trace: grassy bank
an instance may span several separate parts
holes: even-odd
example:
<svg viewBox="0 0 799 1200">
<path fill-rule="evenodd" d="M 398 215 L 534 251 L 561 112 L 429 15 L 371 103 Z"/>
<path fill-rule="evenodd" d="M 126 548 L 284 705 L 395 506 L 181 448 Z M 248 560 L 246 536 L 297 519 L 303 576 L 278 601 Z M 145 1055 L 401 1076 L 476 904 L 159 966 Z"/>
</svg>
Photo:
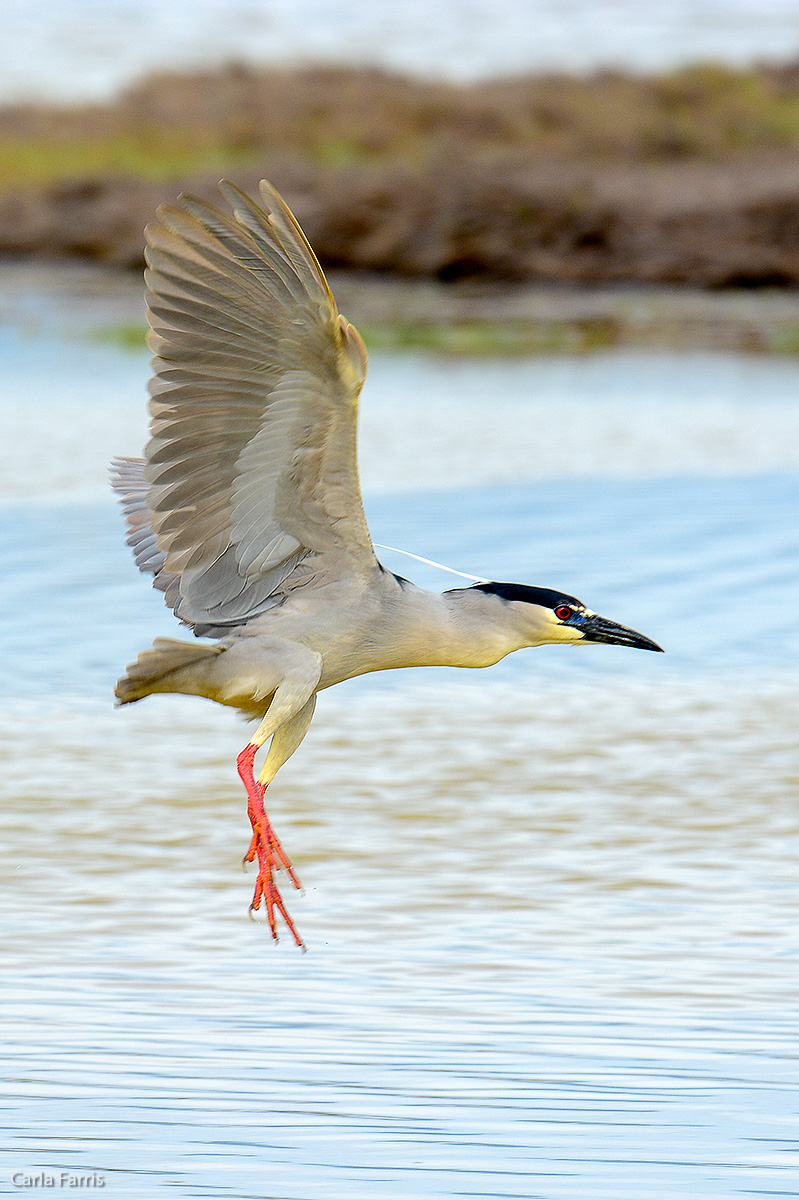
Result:
<svg viewBox="0 0 799 1200">
<path fill-rule="evenodd" d="M 606 71 L 587 77 L 548 75 L 459 85 L 358 68 L 259 69 L 235 66 L 213 71 L 154 75 L 107 104 L 66 107 L 20 105 L 0 110 L 0 254 L 69 255 L 139 267 L 142 260 L 142 229 L 157 205 L 185 189 L 216 199 L 216 180 L 224 174 L 250 189 L 265 175 L 286 193 L 326 266 L 452 281 L 465 278 L 572 283 L 678 283 L 704 287 L 799 286 L 799 64 L 745 69 L 698 65 L 664 74 L 645 76 Z"/>
<path fill-rule="evenodd" d="M 494 154 L 636 162 L 723 161 L 750 154 L 799 152 L 799 65 L 763 66 L 746 70 L 703 63 L 667 73 L 645 76 L 606 70 L 586 77 L 553 74 L 459 85 L 352 67 L 281 70 L 233 66 L 208 72 L 155 74 L 109 103 L 68 107 L 18 105 L 0 110 L 0 170 L 4 189 L 92 175 L 132 175 L 151 180 L 178 180 L 183 174 L 255 166 L 264 155 L 286 154 L 323 167 L 388 166 L 416 169 L 449 150 L 468 160 Z"/>
</svg>

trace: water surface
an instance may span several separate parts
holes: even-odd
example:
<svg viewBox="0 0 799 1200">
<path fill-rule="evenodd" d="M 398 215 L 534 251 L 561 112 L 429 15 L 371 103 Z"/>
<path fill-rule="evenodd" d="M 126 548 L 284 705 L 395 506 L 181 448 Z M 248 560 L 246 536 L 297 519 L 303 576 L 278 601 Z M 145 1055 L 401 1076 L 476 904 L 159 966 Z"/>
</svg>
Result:
<svg viewBox="0 0 799 1200">
<path fill-rule="evenodd" d="M 116 712 L 110 698 L 119 669 L 156 636 L 181 634 L 131 562 L 102 476 L 111 451 L 136 452 L 144 436 L 145 358 L 75 340 L 37 337 L 7 325 L 0 341 L 1 415 L 14 435 L 3 444 L 0 600 L 6 624 L 0 708 L 4 1144 L 0 1175 L 8 1192 L 14 1172 L 100 1172 L 108 1196 L 267 1197 L 288 1200 L 481 1197 L 613 1200 L 796 1194 L 799 1003 L 797 505 L 799 365 L 786 359 L 628 354 L 481 364 L 375 357 L 364 398 L 363 471 L 374 537 L 477 573 L 559 587 L 662 642 L 666 656 L 607 647 L 526 650 L 487 672 L 413 671 L 354 681 L 322 695 L 312 733 L 273 787 L 272 816 L 308 890 L 288 901 L 311 950 L 304 956 L 245 917 L 253 882 L 238 871 L 248 823 L 233 761 L 248 732 L 233 714 L 199 700 L 165 696 Z M 455 583 L 386 553 L 391 568 L 438 587 Z"/>
<path fill-rule="evenodd" d="M 7 6 L 0 56 L 0 98 L 45 96 L 70 99 L 105 96 L 148 69 L 203 65 L 233 59 L 262 63 L 313 60 L 375 63 L 397 69 L 459 79 L 550 69 L 586 70 L 607 65 L 657 69 L 696 60 L 748 63 L 763 58 L 786 60 L 799 49 L 799 11 L 790 0 L 700 0 L 639 4 L 632 0 L 506 0 L 500 6 L 488 0 L 442 0 L 434 6 L 421 0 L 406 0 L 400 7 L 354 0 L 345 6 L 335 0 L 255 0 L 137 0 L 136 5 L 103 0 L 65 0 L 53 3 L 11 1 Z"/>
</svg>

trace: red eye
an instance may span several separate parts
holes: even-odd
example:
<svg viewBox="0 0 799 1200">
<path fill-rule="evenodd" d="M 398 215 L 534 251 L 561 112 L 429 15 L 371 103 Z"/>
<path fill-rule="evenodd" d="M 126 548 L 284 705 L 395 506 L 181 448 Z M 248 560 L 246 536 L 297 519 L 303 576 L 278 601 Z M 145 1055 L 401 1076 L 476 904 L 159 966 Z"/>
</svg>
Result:
<svg viewBox="0 0 799 1200">
<path fill-rule="evenodd" d="M 566 621 L 573 615 L 573 611 L 569 606 L 561 605 L 554 610 L 556 617 L 561 621 Z"/>
</svg>

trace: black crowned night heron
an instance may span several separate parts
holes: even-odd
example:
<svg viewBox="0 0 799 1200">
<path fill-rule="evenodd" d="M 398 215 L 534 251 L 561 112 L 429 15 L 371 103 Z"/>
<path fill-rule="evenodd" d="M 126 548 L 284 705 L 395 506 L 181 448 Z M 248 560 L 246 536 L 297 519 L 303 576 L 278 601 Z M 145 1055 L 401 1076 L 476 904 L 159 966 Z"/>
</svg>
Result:
<svg viewBox="0 0 799 1200">
<path fill-rule="evenodd" d="M 262 208 L 231 184 L 221 184 L 233 215 L 186 196 L 177 207 L 163 207 L 147 230 L 147 298 L 154 374 L 150 387 L 151 437 L 144 459 L 119 459 L 114 465 L 113 486 L 121 495 L 135 559 L 183 623 L 212 644 L 157 639 L 128 669 L 115 691 L 121 705 L 157 692 L 199 695 L 237 708 L 260 724 L 238 758 L 253 833 L 245 861 L 259 862 L 252 910 L 264 903 L 273 938 L 278 910 L 299 946 L 303 945 L 273 879 L 281 866 L 300 885 L 264 810 L 264 791 L 309 730 L 318 691 L 367 672 L 415 666 L 487 667 L 517 649 L 551 643 L 604 642 L 654 651 L 661 647 L 633 630 L 599 617 L 574 597 L 547 588 L 487 581 L 437 594 L 417 587 L 383 568 L 375 556 L 362 505 L 356 458 L 357 403 L 368 361 L 361 337 L 338 311 L 318 262 L 294 217 L 273 187 L 261 184 Z M 254 756 L 272 739 L 257 781 L 254 775 Z"/>
</svg>

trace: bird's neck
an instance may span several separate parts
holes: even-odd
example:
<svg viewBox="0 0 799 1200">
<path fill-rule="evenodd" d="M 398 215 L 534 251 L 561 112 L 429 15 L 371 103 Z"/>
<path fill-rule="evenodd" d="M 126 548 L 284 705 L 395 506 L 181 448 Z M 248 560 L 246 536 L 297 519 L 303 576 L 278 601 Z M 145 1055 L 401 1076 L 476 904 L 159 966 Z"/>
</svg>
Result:
<svg viewBox="0 0 799 1200">
<path fill-rule="evenodd" d="M 384 610 L 385 623 L 380 640 L 387 659 L 386 666 L 416 666 L 435 665 L 465 667 L 480 667 L 492 665 L 511 652 L 528 644 L 510 621 L 497 620 L 496 606 L 491 607 L 484 595 L 465 589 L 438 594 L 405 583 Z"/>
</svg>

